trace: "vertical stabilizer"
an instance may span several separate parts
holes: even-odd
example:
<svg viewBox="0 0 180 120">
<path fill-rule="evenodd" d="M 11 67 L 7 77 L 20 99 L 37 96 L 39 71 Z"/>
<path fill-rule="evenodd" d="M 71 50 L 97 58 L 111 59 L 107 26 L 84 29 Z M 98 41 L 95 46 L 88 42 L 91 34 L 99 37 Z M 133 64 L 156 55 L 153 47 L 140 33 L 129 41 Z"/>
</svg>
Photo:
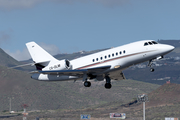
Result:
<svg viewBox="0 0 180 120">
<path fill-rule="evenodd" d="M 42 48 L 37 44 L 34 42 L 28 42 L 30 43 L 26 43 L 27 48 L 32 58 L 35 63 L 41 63 L 55 61 L 59 61 L 56 59 Z"/>
</svg>

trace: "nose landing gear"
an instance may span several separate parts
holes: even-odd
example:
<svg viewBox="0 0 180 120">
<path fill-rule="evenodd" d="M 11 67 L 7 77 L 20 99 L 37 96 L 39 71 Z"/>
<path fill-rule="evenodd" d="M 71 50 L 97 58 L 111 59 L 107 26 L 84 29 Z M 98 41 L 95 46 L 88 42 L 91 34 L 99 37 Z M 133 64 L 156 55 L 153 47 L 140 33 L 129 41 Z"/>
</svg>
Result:
<svg viewBox="0 0 180 120">
<path fill-rule="evenodd" d="M 150 71 L 153 72 L 154 72 L 155 69 L 154 68 L 150 68 Z"/>
<path fill-rule="evenodd" d="M 156 71 L 154 70 L 156 69 L 152 68 L 153 62 L 153 60 L 149 60 L 148 67 L 151 67 L 150 70 L 152 72 Z"/>
</svg>

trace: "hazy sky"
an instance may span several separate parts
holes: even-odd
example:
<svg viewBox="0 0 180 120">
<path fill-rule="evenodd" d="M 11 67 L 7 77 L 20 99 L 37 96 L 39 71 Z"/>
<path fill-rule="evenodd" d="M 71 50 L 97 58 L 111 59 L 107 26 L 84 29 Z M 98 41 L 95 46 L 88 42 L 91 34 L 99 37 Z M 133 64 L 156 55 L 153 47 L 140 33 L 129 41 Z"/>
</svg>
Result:
<svg viewBox="0 0 180 120">
<path fill-rule="evenodd" d="M 149 39 L 157 40 L 160 39 L 180 39 L 180 0 L 0 0 L 0 47 L 13 57 L 18 60 L 29 59 L 29 54 L 26 48 L 25 43 L 32 41 L 35 41 L 46 49 L 52 54 L 63 53 L 71 53 L 83 50 L 88 51 L 98 49 L 113 47 L 140 40 Z"/>
</svg>

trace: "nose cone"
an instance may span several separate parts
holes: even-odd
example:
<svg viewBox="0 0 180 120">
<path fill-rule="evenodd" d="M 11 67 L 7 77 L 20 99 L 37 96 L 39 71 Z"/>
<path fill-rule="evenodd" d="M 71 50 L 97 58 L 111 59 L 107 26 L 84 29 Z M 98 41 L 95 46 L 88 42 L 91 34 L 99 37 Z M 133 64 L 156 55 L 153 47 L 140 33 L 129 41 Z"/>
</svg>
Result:
<svg viewBox="0 0 180 120">
<path fill-rule="evenodd" d="M 162 45 L 160 48 L 162 53 L 165 54 L 167 54 L 175 49 L 175 47 L 170 45 Z"/>
<path fill-rule="evenodd" d="M 167 51 L 171 52 L 172 51 L 176 48 L 175 47 L 170 45 L 167 45 L 166 50 L 167 48 Z"/>
</svg>

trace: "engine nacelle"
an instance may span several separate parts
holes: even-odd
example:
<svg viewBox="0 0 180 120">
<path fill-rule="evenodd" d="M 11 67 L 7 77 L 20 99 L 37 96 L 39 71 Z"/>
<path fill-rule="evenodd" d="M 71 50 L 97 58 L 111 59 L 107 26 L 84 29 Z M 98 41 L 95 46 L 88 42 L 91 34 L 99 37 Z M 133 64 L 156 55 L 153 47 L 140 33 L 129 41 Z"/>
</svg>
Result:
<svg viewBox="0 0 180 120">
<path fill-rule="evenodd" d="M 159 60 L 163 58 L 163 57 L 164 56 L 160 56 L 155 59 Z"/>
<path fill-rule="evenodd" d="M 60 61 L 54 63 L 52 62 L 49 63 L 49 65 L 43 68 L 42 71 L 49 70 L 67 70 L 72 69 L 72 65 L 70 64 L 69 60 L 65 59 L 64 60 L 60 60 Z"/>
</svg>

